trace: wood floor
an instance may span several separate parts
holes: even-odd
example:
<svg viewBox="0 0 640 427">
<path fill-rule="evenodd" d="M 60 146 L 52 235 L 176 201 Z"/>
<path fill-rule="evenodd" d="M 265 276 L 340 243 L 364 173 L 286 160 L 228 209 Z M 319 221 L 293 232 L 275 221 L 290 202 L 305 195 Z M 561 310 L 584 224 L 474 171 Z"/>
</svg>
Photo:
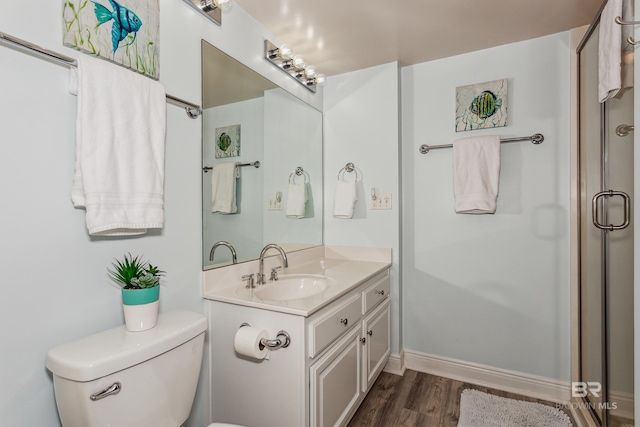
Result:
<svg viewBox="0 0 640 427">
<path fill-rule="evenodd" d="M 419 372 L 407 370 L 403 376 L 394 375 L 384 372 L 379 377 L 360 407 L 347 427 L 457 427 L 460 410 L 460 397 L 463 390 L 469 388 L 478 390 L 503 397 L 547 404 L 555 407 L 555 403 L 548 402 L 523 396 Z"/>
</svg>

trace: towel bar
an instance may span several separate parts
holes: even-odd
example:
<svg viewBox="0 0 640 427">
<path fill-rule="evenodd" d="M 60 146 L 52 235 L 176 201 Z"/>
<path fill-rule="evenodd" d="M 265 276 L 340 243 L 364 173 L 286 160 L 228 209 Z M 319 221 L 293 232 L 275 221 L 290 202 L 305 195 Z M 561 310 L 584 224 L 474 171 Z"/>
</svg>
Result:
<svg viewBox="0 0 640 427">
<path fill-rule="evenodd" d="M 529 136 L 525 137 L 509 138 L 501 139 L 500 143 L 505 143 L 523 141 L 531 141 L 535 145 L 541 144 L 544 140 L 544 136 L 539 133 Z M 419 152 L 422 154 L 427 154 L 430 150 L 444 148 L 449 148 L 453 147 L 453 144 L 447 144 L 430 146 L 426 144 L 424 144 L 419 147 Z"/>
<path fill-rule="evenodd" d="M 260 161 L 256 161 L 254 162 L 238 164 L 237 167 L 253 166 L 256 168 L 260 168 L 261 164 Z M 208 171 L 213 169 L 213 167 L 206 166 L 202 168 L 202 169 L 204 173 L 208 173 Z"/>
<path fill-rule="evenodd" d="M 6 33 L 0 32 L 0 41 L 22 49 L 30 51 L 48 59 L 53 60 L 64 65 L 71 67 L 77 67 L 77 62 L 75 59 L 41 47 L 32 43 L 26 41 L 12 36 Z M 184 107 L 187 114 L 190 118 L 194 119 L 203 113 L 200 106 L 183 100 L 177 97 L 167 94 L 166 95 L 167 100 L 175 105 Z"/>
<path fill-rule="evenodd" d="M 620 25 L 640 25 L 640 21 L 623 21 L 620 16 L 617 16 L 614 21 Z"/>
</svg>

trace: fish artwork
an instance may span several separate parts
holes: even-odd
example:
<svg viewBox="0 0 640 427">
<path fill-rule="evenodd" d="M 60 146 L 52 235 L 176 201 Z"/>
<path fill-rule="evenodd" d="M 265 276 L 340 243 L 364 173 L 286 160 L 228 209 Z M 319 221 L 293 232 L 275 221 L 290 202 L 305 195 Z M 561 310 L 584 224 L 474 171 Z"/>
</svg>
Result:
<svg viewBox="0 0 640 427">
<path fill-rule="evenodd" d="M 483 91 L 480 95 L 476 96 L 472 101 L 469 107 L 469 111 L 475 115 L 482 119 L 486 119 L 496 113 L 500 109 L 502 104 L 502 100 L 496 97 L 494 93 L 490 91 Z"/>
<path fill-rule="evenodd" d="M 133 33 L 133 39 L 124 47 L 132 45 L 136 39 L 137 31 L 142 27 L 142 22 L 138 16 L 131 10 L 118 4 L 115 0 L 108 0 L 114 10 L 110 10 L 101 4 L 91 0 L 95 5 L 94 9 L 96 17 L 98 21 L 98 26 L 113 20 L 111 36 L 112 35 L 113 56 L 114 56 L 120 44 L 129 34 Z"/>
</svg>

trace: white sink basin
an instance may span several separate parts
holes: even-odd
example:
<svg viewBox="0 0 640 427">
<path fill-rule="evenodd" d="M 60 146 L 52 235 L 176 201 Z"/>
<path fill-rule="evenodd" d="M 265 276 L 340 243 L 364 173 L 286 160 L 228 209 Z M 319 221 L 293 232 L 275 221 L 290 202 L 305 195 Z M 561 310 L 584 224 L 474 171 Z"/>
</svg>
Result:
<svg viewBox="0 0 640 427">
<path fill-rule="evenodd" d="M 265 285 L 254 290 L 254 295 L 263 300 L 278 301 L 285 301 L 305 298 L 319 294 L 325 291 L 332 283 L 332 279 L 326 277 L 321 275 L 307 274 L 293 274 L 289 275 L 281 275 L 277 281 L 269 282 Z"/>
</svg>

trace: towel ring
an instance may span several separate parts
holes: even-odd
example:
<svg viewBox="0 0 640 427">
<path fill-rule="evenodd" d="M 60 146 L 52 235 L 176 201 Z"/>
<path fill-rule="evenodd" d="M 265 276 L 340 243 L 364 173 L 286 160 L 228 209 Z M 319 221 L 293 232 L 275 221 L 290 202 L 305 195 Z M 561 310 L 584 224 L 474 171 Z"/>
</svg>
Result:
<svg viewBox="0 0 640 427">
<path fill-rule="evenodd" d="M 352 162 L 349 162 L 339 171 L 338 176 L 338 180 L 340 180 L 341 179 L 341 175 L 342 173 L 342 180 L 344 180 L 344 173 L 346 172 L 351 173 L 355 171 L 356 176 L 356 180 L 357 182 L 359 178 L 358 171 L 355 166 Z"/>
<path fill-rule="evenodd" d="M 303 176 L 304 178 L 304 182 L 307 183 L 310 181 L 310 177 L 308 173 L 304 171 L 302 167 L 298 166 L 295 170 L 295 171 L 290 174 L 289 179 L 289 183 L 291 183 L 295 184 L 295 180 L 296 176 Z"/>
</svg>

